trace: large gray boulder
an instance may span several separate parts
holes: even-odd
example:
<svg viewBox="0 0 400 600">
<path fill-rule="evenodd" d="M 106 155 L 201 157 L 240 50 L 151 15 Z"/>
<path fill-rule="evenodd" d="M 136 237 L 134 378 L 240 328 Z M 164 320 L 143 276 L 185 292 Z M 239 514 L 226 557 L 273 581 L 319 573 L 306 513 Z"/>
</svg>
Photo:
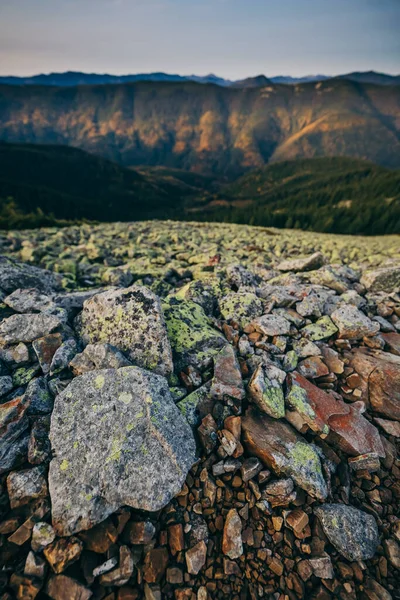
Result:
<svg viewBox="0 0 400 600">
<path fill-rule="evenodd" d="M 35 288 L 44 292 L 50 292 L 60 288 L 60 278 L 49 271 L 19 262 L 12 258 L 4 256 L 0 256 L 0 290 L 9 294 L 19 288 Z"/>
<path fill-rule="evenodd" d="M 168 338 L 163 314 L 159 298 L 149 288 L 134 285 L 128 288 L 108 291 L 96 295 L 85 301 L 83 310 L 80 317 L 79 327 L 84 344 L 108 343 L 125 353 L 128 359 L 134 364 L 166 376 L 172 373 L 173 369 L 172 352 Z"/>
<path fill-rule="evenodd" d="M 320 521 L 324 532 L 334 547 L 346 558 L 351 562 L 367 560 L 373 557 L 379 544 L 379 534 L 377 525 L 374 517 L 353 507 L 342 504 L 325 504 L 315 509 L 315 513 Z"/>
<path fill-rule="evenodd" d="M 54 527 L 59 535 L 68 535 L 90 528 L 124 505 L 154 512 L 162 508 L 180 491 L 189 470 L 195 461 L 195 441 L 190 427 L 172 400 L 165 377 L 135 367 L 92 371 L 74 379 L 64 391 L 56 398 L 51 420 L 50 436 L 54 457 L 50 464 L 49 481 Z"/>
</svg>

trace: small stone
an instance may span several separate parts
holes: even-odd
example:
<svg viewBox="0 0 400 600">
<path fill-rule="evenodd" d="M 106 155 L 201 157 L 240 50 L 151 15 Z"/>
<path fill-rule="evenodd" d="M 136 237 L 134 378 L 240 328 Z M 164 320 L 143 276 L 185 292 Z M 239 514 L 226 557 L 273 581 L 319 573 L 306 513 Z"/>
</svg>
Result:
<svg viewBox="0 0 400 600">
<path fill-rule="evenodd" d="M 332 564 L 331 559 L 328 555 L 324 556 L 318 557 L 308 559 L 309 563 L 311 566 L 314 576 L 324 580 L 329 579 L 334 579 L 334 572 Z"/>
<path fill-rule="evenodd" d="M 41 552 L 49 545 L 53 542 L 55 538 L 55 534 L 54 530 L 51 525 L 45 522 L 40 522 L 35 524 L 33 528 L 32 533 L 31 547 L 34 552 Z"/>
<path fill-rule="evenodd" d="M 246 482 L 254 478 L 263 468 L 261 463 L 258 458 L 254 457 L 246 458 L 241 467 L 241 475 L 244 482 Z"/>
<path fill-rule="evenodd" d="M 28 405 L 27 415 L 39 415 L 51 413 L 53 408 L 53 398 L 49 390 L 47 382 L 43 376 L 30 381 L 25 392 L 24 399 Z"/>
<path fill-rule="evenodd" d="M 98 344 L 88 344 L 82 353 L 75 355 L 69 365 L 73 373 L 77 376 L 94 369 L 119 368 L 131 365 L 130 361 L 116 348 L 110 344 L 96 343 Z"/>
<path fill-rule="evenodd" d="M 118 532 L 110 519 L 106 519 L 97 525 L 86 531 L 81 532 L 79 535 L 80 539 L 84 542 L 85 549 L 97 553 L 102 554 L 106 553 L 117 540 L 118 538 Z M 129 523 L 125 532 L 124 530 L 124 537 L 129 538 Z"/>
<path fill-rule="evenodd" d="M 220 299 L 219 304 L 220 312 L 223 319 L 227 321 L 233 320 L 240 324 L 241 329 L 255 318 L 261 316 L 263 311 L 263 306 L 261 301 L 253 292 L 239 292 L 235 293 L 231 293 Z"/>
<path fill-rule="evenodd" d="M 383 419 L 377 418 L 373 420 L 389 435 L 398 438 L 400 438 L 400 422 L 398 421 L 391 421 Z"/>
<path fill-rule="evenodd" d="M 285 520 L 286 525 L 296 533 L 301 533 L 309 523 L 309 518 L 307 514 L 302 510 L 298 508 L 290 512 L 286 515 Z"/>
<path fill-rule="evenodd" d="M 97 567 L 93 570 L 93 576 L 94 578 L 102 575 L 108 572 L 114 568 L 118 563 L 118 562 L 117 558 L 113 557 L 112 557 Z"/>
<path fill-rule="evenodd" d="M 384 540 L 383 545 L 386 555 L 391 565 L 396 569 L 400 569 L 400 545 L 392 538 Z"/>
<path fill-rule="evenodd" d="M 206 543 L 202 540 L 190 549 L 186 551 L 185 556 L 186 561 L 187 569 L 190 574 L 197 575 L 200 571 L 204 565 L 206 561 L 207 547 Z"/>
<path fill-rule="evenodd" d="M 379 330 L 379 324 L 370 320 L 368 317 L 354 306 L 350 305 L 345 305 L 334 311 L 331 315 L 332 320 L 338 328 L 338 337 L 341 338 L 356 340 L 361 339 L 366 336 L 374 336 Z"/>
<path fill-rule="evenodd" d="M 56 333 L 54 334 L 50 334 L 41 338 L 36 339 L 33 343 L 32 346 L 35 352 L 42 370 L 45 375 L 50 372 L 50 367 L 53 357 L 55 353 L 62 343 L 62 337 L 60 333 Z"/>
<path fill-rule="evenodd" d="M 134 562 L 132 553 L 127 546 L 121 546 L 119 550 L 119 567 L 100 576 L 100 584 L 106 587 L 115 585 L 116 586 L 123 586 L 128 582 L 132 575 L 134 567 Z"/>
<path fill-rule="evenodd" d="M 147 553 L 144 560 L 143 575 L 144 578 L 147 583 L 156 583 L 160 582 L 165 572 L 168 562 L 169 557 L 168 550 L 164 547 L 156 548 Z"/>
<path fill-rule="evenodd" d="M 319 268 L 325 264 L 325 259 L 321 252 L 316 252 L 312 254 L 303 258 L 297 258 L 283 261 L 277 265 L 277 269 L 284 272 L 289 271 L 300 272 L 313 270 Z"/>
<path fill-rule="evenodd" d="M 46 571 L 46 563 L 44 559 L 34 554 L 34 552 L 30 551 L 27 556 L 24 569 L 24 575 L 40 579 L 44 578 Z"/>
<path fill-rule="evenodd" d="M 31 430 L 28 447 L 28 461 L 32 464 L 41 464 L 49 460 L 51 453 L 51 448 L 49 438 L 49 417 L 39 417 L 34 423 Z"/>
<path fill-rule="evenodd" d="M 284 317 L 277 314 L 268 314 L 257 318 L 253 320 L 251 324 L 255 330 L 267 336 L 273 337 L 279 335 L 285 335 L 289 334 L 290 330 L 290 322 Z"/>
<path fill-rule="evenodd" d="M 50 375 L 52 376 L 58 374 L 67 369 L 71 361 L 77 352 L 77 344 L 75 340 L 71 338 L 64 341 L 54 354 L 50 367 Z"/>
<path fill-rule="evenodd" d="M 47 482 L 42 467 L 36 467 L 32 468 L 10 473 L 7 478 L 7 487 L 10 500 L 11 509 L 19 507 L 31 501 L 31 500 L 47 496 L 48 494 Z"/>
<path fill-rule="evenodd" d="M 214 377 L 212 381 L 210 393 L 213 398 L 218 399 L 222 399 L 226 396 L 234 398 L 240 401 L 245 397 L 245 393 L 240 370 L 234 350 L 232 346 L 226 345 L 218 354 L 214 360 Z"/>
<path fill-rule="evenodd" d="M 124 539 L 131 544 L 137 545 L 138 544 L 149 544 L 154 537 L 156 530 L 154 526 L 151 521 L 140 521 L 138 522 L 129 522 L 126 526 L 124 530 Z"/>
<path fill-rule="evenodd" d="M 1 376 L 0 379 L 0 398 L 5 395 L 12 390 L 14 386 L 12 377 L 8 376 Z"/>
<path fill-rule="evenodd" d="M 371 473 L 378 471 L 380 467 L 380 462 L 378 454 L 374 453 L 370 453 L 347 459 L 351 469 L 356 472 L 361 471 L 367 471 Z"/>
<path fill-rule="evenodd" d="M 41 589 L 42 585 L 39 581 L 34 579 L 30 577 L 17 575 L 18 574 L 14 573 L 10 576 L 9 586 L 13 591 L 17 600 L 34 600 Z"/>
<path fill-rule="evenodd" d="M 83 547 L 82 541 L 73 536 L 71 538 L 60 538 L 44 548 L 44 554 L 46 559 L 49 563 L 55 573 L 60 574 L 80 557 Z"/>
<path fill-rule="evenodd" d="M 175 524 L 168 527 L 168 541 L 171 552 L 174 557 L 178 553 L 184 549 L 184 539 L 183 528 L 181 524 Z"/>
<path fill-rule="evenodd" d="M 301 332 L 303 336 L 312 341 L 318 341 L 330 338 L 337 333 L 338 329 L 329 316 L 323 316 L 315 323 L 308 325 L 301 329 Z"/>
<path fill-rule="evenodd" d="M 64 575 L 58 575 L 50 578 L 46 587 L 46 592 L 48 596 L 54 600 L 88 600 L 92 595 L 92 591 L 71 578 Z"/>
<path fill-rule="evenodd" d="M 243 553 L 243 547 L 241 534 L 242 528 L 242 523 L 240 517 L 235 509 L 231 509 L 226 516 L 223 533 L 222 546 L 222 552 L 231 559 L 239 558 Z"/>
<path fill-rule="evenodd" d="M 270 380 L 267 376 L 264 365 L 259 365 L 255 371 L 248 385 L 248 391 L 252 402 L 256 404 L 258 408 L 270 416 L 277 419 L 281 418 L 285 416 L 285 409 L 283 389 L 279 382 L 275 379 Z"/>
</svg>

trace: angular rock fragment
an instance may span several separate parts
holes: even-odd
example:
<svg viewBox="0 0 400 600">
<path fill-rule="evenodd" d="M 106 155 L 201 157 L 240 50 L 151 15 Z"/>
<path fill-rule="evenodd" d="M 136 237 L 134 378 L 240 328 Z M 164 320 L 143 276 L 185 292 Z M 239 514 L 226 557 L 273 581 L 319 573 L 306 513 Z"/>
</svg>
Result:
<svg viewBox="0 0 400 600">
<path fill-rule="evenodd" d="M 43 377 L 39 377 L 31 380 L 28 385 L 24 397 L 24 401 L 27 406 L 27 415 L 39 415 L 51 413 L 53 406 L 53 398 L 48 388 L 47 380 Z"/>
<path fill-rule="evenodd" d="M 51 333 L 60 327 L 61 323 L 57 317 L 50 315 L 39 313 L 33 313 L 31 314 L 15 314 L 3 320 L 0 324 L 0 345 L 13 344 L 20 342 L 31 342 L 35 340 Z"/>
<path fill-rule="evenodd" d="M 238 292 L 236 293 L 231 293 L 223 297 L 219 302 L 219 306 L 222 318 L 227 321 L 234 321 L 238 323 L 242 329 L 246 324 L 250 323 L 253 319 L 262 315 L 263 311 L 263 306 L 261 301 L 254 293 L 248 292 Z"/>
<path fill-rule="evenodd" d="M 307 325 L 300 330 L 303 336 L 312 341 L 318 341 L 326 339 L 336 334 L 338 330 L 335 324 L 334 324 L 329 316 L 323 316 L 314 323 Z"/>
<path fill-rule="evenodd" d="M 400 266 L 394 266 L 392 267 L 384 267 L 377 269 L 364 272 L 361 278 L 360 282 L 366 287 L 369 292 L 391 292 L 400 286 Z"/>
<path fill-rule="evenodd" d="M 201 367 L 210 365 L 212 360 L 218 353 L 221 348 L 227 344 L 225 337 L 219 332 L 213 328 L 210 321 L 200 306 L 194 302 L 188 301 L 180 301 L 174 298 L 167 298 L 163 304 L 163 308 L 167 327 L 168 335 L 176 361 L 178 369 L 182 369 L 189 365 L 197 367 Z"/>
<path fill-rule="evenodd" d="M 44 292 L 49 292 L 53 291 L 59 287 L 59 281 L 56 275 L 46 270 L 22 263 L 8 257 L 0 256 L 0 290 L 9 294 L 19 288 L 25 289 L 28 288 L 36 288 Z"/>
<path fill-rule="evenodd" d="M 53 356 L 50 367 L 50 375 L 52 376 L 59 373 L 68 368 L 71 361 L 77 352 L 77 344 L 73 337 L 64 341 L 56 351 Z"/>
<path fill-rule="evenodd" d="M 7 478 L 7 486 L 10 503 L 11 508 L 16 508 L 25 504 L 34 499 L 45 497 L 48 495 L 47 483 L 43 467 L 33 467 L 35 468 L 18 471 L 10 473 Z"/>
<path fill-rule="evenodd" d="M 325 504 L 315 509 L 315 513 L 320 521 L 324 532 L 334 547 L 346 558 L 350 561 L 368 560 L 374 556 L 379 542 L 378 528 L 374 517 L 353 507 L 342 504 Z"/>
<path fill-rule="evenodd" d="M 47 583 L 46 590 L 47 595 L 54 600 L 88 600 L 92 595 L 92 591 L 75 580 L 65 575 L 56 575 L 58 576 L 51 577 Z"/>
<path fill-rule="evenodd" d="M 210 392 L 210 387 L 209 383 L 202 386 L 178 402 L 176 405 L 182 414 L 191 426 L 192 427 L 198 427 L 204 417 L 211 412 L 215 402 L 212 398 Z"/>
<path fill-rule="evenodd" d="M 206 560 L 207 547 L 206 543 L 202 540 L 194 546 L 188 550 L 187 550 L 185 554 L 187 569 L 190 574 L 197 575 L 205 564 Z"/>
<path fill-rule="evenodd" d="M 180 490 L 189 469 L 195 461 L 195 442 L 190 428 L 171 399 L 166 380 L 162 377 L 135 367 L 125 367 L 120 369 L 93 371 L 73 379 L 65 391 L 56 398 L 51 421 L 50 437 L 55 458 L 50 463 L 49 484 L 52 501 L 53 524 L 58 534 L 67 535 L 90 528 L 124 505 L 151 511 L 159 510 Z"/>
<path fill-rule="evenodd" d="M 362 312 L 352 305 L 346 305 L 337 309 L 331 314 L 331 318 L 338 329 L 338 337 L 340 338 L 353 339 L 351 340 L 361 339 L 366 336 L 373 336 L 378 332 L 380 328 L 378 323 L 372 321 Z"/>
<path fill-rule="evenodd" d="M 227 344 L 218 354 L 214 360 L 214 377 L 212 381 L 210 393 L 213 398 L 222 400 L 226 396 L 233 398 L 240 401 L 245 397 L 245 392 L 239 366 L 233 347 Z"/>
<path fill-rule="evenodd" d="M 49 545 L 53 542 L 55 538 L 55 534 L 54 530 L 50 524 L 45 522 L 37 522 L 33 527 L 32 532 L 31 547 L 34 552 L 41 552 Z"/>
<path fill-rule="evenodd" d="M 325 500 L 328 494 L 326 483 L 323 476 L 319 455 L 314 445 L 308 443 L 289 425 L 281 421 L 277 421 L 254 409 L 248 409 L 242 421 L 243 440 L 248 452 L 258 457 L 270 468 L 279 474 L 281 473 L 292 478 L 298 486 L 308 492 L 311 496 L 320 500 Z"/>
<path fill-rule="evenodd" d="M 128 546 L 121 546 L 119 550 L 119 564 L 117 568 L 102 575 L 100 579 L 101 585 L 106 586 L 122 586 L 127 583 L 132 575 L 134 567 L 134 562 L 132 553 Z"/>
<path fill-rule="evenodd" d="M 33 288 L 23 289 L 19 288 L 14 291 L 4 299 L 4 303 L 15 311 L 21 313 L 42 312 L 54 310 L 56 306 L 53 302 L 51 297 L 43 293 L 39 289 Z"/>
<path fill-rule="evenodd" d="M 285 407 L 283 390 L 281 385 L 277 379 L 268 379 L 264 365 L 259 365 L 253 374 L 248 386 L 248 392 L 252 401 L 256 404 L 261 411 L 276 419 L 281 418 L 285 416 Z"/>
<path fill-rule="evenodd" d="M 57 333 L 55 334 L 51 334 L 35 340 L 32 345 L 40 364 L 42 370 L 45 375 L 50 372 L 50 367 L 55 353 L 62 343 L 62 338 L 61 334 Z"/>
<path fill-rule="evenodd" d="M 108 343 L 125 353 L 131 362 L 136 365 L 156 372 L 162 375 L 169 375 L 173 370 L 171 347 L 167 335 L 164 318 L 159 298 L 146 287 L 135 285 L 127 288 L 104 292 L 96 295 L 85 301 L 81 317 L 80 329 L 82 339 L 85 344 Z"/>
<path fill-rule="evenodd" d="M 62 538 L 55 541 L 48 545 L 44 549 L 44 555 L 46 559 L 55 573 L 60 574 L 65 570 L 79 558 L 83 549 L 83 543 L 77 538 L 73 536 L 67 538 Z"/>
<path fill-rule="evenodd" d="M 230 509 L 225 519 L 222 542 L 222 552 L 231 559 L 239 558 L 243 553 L 243 546 L 241 534 L 242 528 L 242 523 L 240 517 L 235 509 Z"/>
<path fill-rule="evenodd" d="M 314 385 L 297 372 L 288 375 L 288 388 L 287 403 L 292 412 L 287 413 L 287 419 L 302 431 L 302 423 L 307 424 L 310 429 L 324 437 L 328 436 L 327 440 L 343 451 L 352 456 L 370 453 L 375 453 L 384 458 L 385 454 L 378 431 L 361 413 L 357 405 L 353 404 L 347 404 L 340 399 L 329 394 Z"/>
<path fill-rule="evenodd" d="M 317 269 L 324 265 L 325 261 L 323 254 L 320 252 L 316 252 L 312 254 L 303 258 L 298 258 L 282 261 L 276 268 L 281 271 L 292 271 L 297 272 L 308 271 L 312 270 Z"/>
<path fill-rule="evenodd" d="M 254 319 L 251 323 L 255 330 L 267 336 L 287 335 L 290 330 L 290 322 L 284 317 L 277 314 L 266 314 Z"/>
<path fill-rule="evenodd" d="M 115 369 L 131 365 L 130 361 L 116 348 L 109 344 L 88 344 L 81 354 L 77 354 L 69 364 L 71 369 L 76 376 L 80 375 L 91 370 L 113 368 Z"/>
<path fill-rule="evenodd" d="M 362 394 L 360 399 L 368 403 L 375 412 L 388 418 L 400 421 L 400 357 L 387 352 L 375 351 L 369 350 L 365 348 L 359 348 L 354 350 L 348 355 L 350 366 L 354 368 L 356 372 L 361 377 L 362 383 L 360 387 Z"/>
</svg>

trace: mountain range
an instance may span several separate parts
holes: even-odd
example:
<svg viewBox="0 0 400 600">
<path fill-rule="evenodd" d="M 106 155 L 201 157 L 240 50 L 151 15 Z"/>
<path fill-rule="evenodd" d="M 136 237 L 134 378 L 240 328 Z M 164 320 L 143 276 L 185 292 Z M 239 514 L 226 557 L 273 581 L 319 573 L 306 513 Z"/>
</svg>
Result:
<svg viewBox="0 0 400 600">
<path fill-rule="evenodd" d="M 247 85 L 225 87 L 193 82 L 146 82 L 68 87 L 0 85 L 0 140 L 17 143 L 62 144 L 81 148 L 125 166 L 161 166 L 181 169 L 224 178 L 233 179 L 252 169 L 277 161 L 330 156 L 346 156 L 364 159 L 388 167 L 400 167 L 400 87 L 361 83 L 343 79 L 289 85 L 274 84 L 264 81 L 262 86 Z"/>
<path fill-rule="evenodd" d="M 34 76 L 23 77 L 13 76 L 0 76 L 0 84 L 17 85 L 35 85 L 68 86 L 130 83 L 142 81 L 165 82 L 175 82 L 194 81 L 198 83 L 213 84 L 225 87 L 233 86 L 237 87 L 242 85 L 247 86 L 251 83 L 264 86 L 266 82 L 282 84 L 294 84 L 310 82 L 315 82 L 338 78 L 365 83 L 376 83 L 382 85 L 400 85 L 400 75 L 396 76 L 373 71 L 363 72 L 354 72 L 338 76 L 316 75 L 311 75 L 303 77 L 277 76 L 267 78 L 263 75 L 248 78 L 243 80 L 233 81 L 211 74 L 205 76 L 168 74 L 160 72 L 125 75 L 116 75 L 76 72 L 71 71 L 62 73 L 39 74 Z"/>
<path fill-rule="evenodd" d="M 138 169 L 128 169 L 78 149 L 60 146 L 0 143 L 0 228 L 32 227 L 63 224 L 86 219 L 100 221 L 124 221 L 159 218 L 238 222 L 281 227 L 295 227 L 317 231 L 352 233 L 395 233 L 400 231 L 400 170 L 390 170 L 358 159 L 340 158 L 307 159 L 275 163 L 250 172 L 234 182 L 229 184 L 193 173 L 162 167 L 142 167 Z"/>
</svg>

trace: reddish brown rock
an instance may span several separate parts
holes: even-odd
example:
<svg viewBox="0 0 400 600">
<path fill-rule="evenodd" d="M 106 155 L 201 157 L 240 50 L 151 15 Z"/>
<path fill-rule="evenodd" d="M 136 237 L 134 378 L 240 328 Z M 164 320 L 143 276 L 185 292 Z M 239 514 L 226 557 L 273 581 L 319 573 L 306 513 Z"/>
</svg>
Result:
<svg viewBox="0 0 400 600">
<path fill-rule="evenodd" d="M 168 541 L 170 549 L 172 554 L 175 555 L 179 552 L 184 549 L 184 541 L 183 528 L 181 524 L 173 524 L 168 529 Z"/>
<path fill-rule="evenodd" d="M 85 549 L 101 554 L 106 553 L 110 546 L 116 542 L 118 537 L 117 531 L 110 519 L 106 519 L 106 520 L 87 531 L 81 532 L 78 537 L 84 542 Z"/>
<path fill-rule="evenodd" d="M 197 575 L 205 564 L 206 560 L 207 551 L 207 547 L 206 543 L 202 540 L 194 546 L 187 551 L 185 555 L 187 568 L 188 572 L 191 574 Z"/>
<path fill-rule="evenodd" d="M 383 419 L 377 418 L 376 417 L 375 421 L 387 434 L 397 438 L 400 438 L 400 422 L 396 421 L 391 421 Z"/>
<path fill-rule="evenodd" d="M 60 574 L 80 557 L 83 547 L 82 541 L 73 536 L 68 538 L 61 538 L 49 545 L 45 547 L 44 552 L 45 557 L 55 573 Z"/>
<path fill-rule="evenodd" d="M 361 399 L 371 406 L 374 411 L 388 418 L 400 421 L 400 357 L 390 353 L 379 351 L 375 351 L 363 348 L 358 348 L 348 354 L 349 364 L 360 376 L 362 381 L 361 390 L 362 394 Z"/>
<path fill-rule="evenodd" d="M 243 399 L 245 394 L 241 373 L 234 349 L 231 345 L 226 345 L 218 354 L 215 360 L 214 369 L 214 376 L 210 391 L 213 398 L 222 399 L 226 396 L 234 398 L 239 401 Z"/>
<path fill-rule="evenodd" d="M 155 533 L 155 528 L 153 524 L 149 521 L 141 521 L 137 522 L 129 522 L 126 526 L 123 534 L 125 541 L 135 545 L 140 544 L 146 544 L 150 542 L 153 538 Z"/>
<path fill-rule="evenodd" d="M 347 404 L 337 397 L 327 393 L 314 385 L 299 374 L 295 372 L 288 375 L 289 389 L 288 402 L 292 404 L 294 410 L 312 430 L 321 433 L 328 434 L 327 441 L 351 456 L 356 456 L 363 454 L 375 453 L 384 458 L 385 454 L 378 431 L 361 413 L 357 405 L 353 404 Z M 302 389 L 306 393 L 301 396 L 298 388 Z"/>
<path fill-rule="evenodd" d="M 303 489 L 313 497 L 322 500 L 326 499 L 328 492 L 317 450 L 314 445 L 310 444 L 288 424 L 280 420 L 273 419 L 253 408 L 249 408 L 242 420 L 242 427 L 244 443 L 249 453 L 259 458 L 270 468 L 279 474 L 283 474 L 290 477 Z"/>
<path fill-rule="evenodd" d="M 313 379 L 317 378 L 322 377 L 329 374 L 329 369 L 320 357 L 312 356 L 301 361 L 298 365 L 298 370 L 301 375 L 305 377 Z"/>
<path fill-rule="evenodd" d="M 235 509 L 231 509 L 226 516 L 223 533 L 222 544 L 222 552 L 231 559 L 239 558 L 243 553 L 243 546 L 241 534 L 242 524 L 240 517 Z"/>
<path fill-rule="evenodd" d="M 160 582 L 165 572 L 168 562 L 169 557 L 168 550 L 164 547 L 159 547 L 161 548 L 156 548 L 147 553 L 145 557 L 144 564 L 143 574 L 144 578 L 147 583 L 156 583 Z"/>
<path fill-rule="evenodd" d="M 88 600 L 92 595 L 92 591 L 71 578 L 64 575 L 58 575 L 51 578 L 47 583 L 46 592 L 48 596 L 54 600 Z"/>
<path fill-rule="evenodd" d="M 41 589 L 42 585 L 37 579 L 25 576 L 21 576 L 13 573 L 10 578 L 9 584 L 14 593 L 17 600 L 33 600 L 37 595 Z"/>
<path fill-rule="evenodd" d="M 106 587 L 115 585 L 116 586 L 122 586 L 127 583 L 132 575 L 134 567 L 134 563 L 132 553 L 127 546 L 121 546 L 119 550 L 119 566 L 115 569 L 104 574 L 100 578 L 100 584 Z"/>
<path fill-rule="evenodd" d="M 390 332 L 392 333 L 385 333 L 381 334 L 381 336 L 384 340 L 388 346 L 389 350 L 392 354 L 400 356 L 400 334 L 398 333 Z"/>
</svg>

